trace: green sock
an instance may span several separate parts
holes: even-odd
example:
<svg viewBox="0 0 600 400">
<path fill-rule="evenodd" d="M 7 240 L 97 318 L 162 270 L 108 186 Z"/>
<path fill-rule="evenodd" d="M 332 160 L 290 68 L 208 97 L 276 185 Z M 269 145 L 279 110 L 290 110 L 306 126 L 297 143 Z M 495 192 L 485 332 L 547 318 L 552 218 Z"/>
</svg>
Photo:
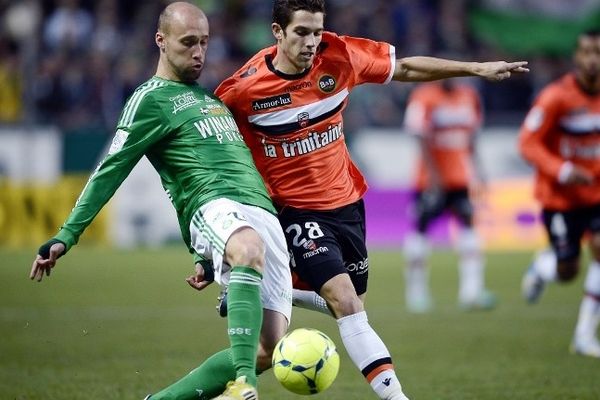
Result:
<svg viewBox="0 0 600 400">
<path fill-rule="evenodd" d="M 236 374 L 232 359 L 231 349 L 228 348 L 213 355 L 183 378 L 157 393 L 152 395 L 150 400 L 206 400 L 214 398 L 224 391 L 227 382 L 236 379 Z"/>
<path fill-rule="evenodd" d="M 260 294 L 261 274 L 249 267 L 243 266 L 233 266 L 231 273 L 228 290 L 228 332 L 231 346 L 233 363 L 237 377 L 245 375 L 249 384 L 256 386 L 256 359 L 263 314 Z"/>
</svg>

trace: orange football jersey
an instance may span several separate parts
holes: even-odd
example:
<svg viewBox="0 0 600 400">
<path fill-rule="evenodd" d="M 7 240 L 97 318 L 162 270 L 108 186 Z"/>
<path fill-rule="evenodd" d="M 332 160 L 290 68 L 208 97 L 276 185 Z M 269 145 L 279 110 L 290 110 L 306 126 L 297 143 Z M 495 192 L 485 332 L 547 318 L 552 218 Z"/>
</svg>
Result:
<svg viewBox="0 0 600 400">
<path fill-rule="evenodd" d="M 386 83 L 392 79 L 395 63 L 395 48 L 389 44 L 358 38 L 339 36 L 325 31 L 312 67 L 300 74 L 290 75 L 282 73 L 274 68 L 272 62 L 277 50 L 275 45 L 259 52 L 240 69 L 218 87 L 215 93 L 231 110 L 275 203 L 284 206 L 317 210 L 331 210 L 354 202 L 361 198 L 367 189 L 366 180 L 351 159 L 345 142 L 342 114 L 353 86 L 369 82 Z"/>
<path fill-rule="evenodd" d="M 592 95 L 583 91 L 576 81 L 574 74 L 568 74 L 548 85 L 539 95 L 521 127 L 519 145 L 522 156 L 536 168 L 535 181 L 535 195 L 544 208 L 560 211 L 593 205 L 600 204 L 600 94 Z M 591 185 L 564 185 L 558 182 L 561 166 L 568 161 L 585 169 L 595 176 L 595 182 Z"/>
<path fill-rule="evenodd" d="M 405 125 L 409 132 L 427 139 L 425 143 L 429 146 L 429 150 L 440 178 L 442 187 L 447 190 L 467 188 L 473 176 L 473 166 L 471 161 L 473 137 L 481 126 L 482 116 L 481 106 L 478 94 L 472 87 L 464 84 L 454 84 L 452 91 L 444 89 L 440 83 L 428 83 L 416 87 L 411 94 L 405 115 Z M 426 189 L 429 184 L 428 169 L 421 157 L 416 170 L 416 187 L 420 190 Z"/>
</svg>

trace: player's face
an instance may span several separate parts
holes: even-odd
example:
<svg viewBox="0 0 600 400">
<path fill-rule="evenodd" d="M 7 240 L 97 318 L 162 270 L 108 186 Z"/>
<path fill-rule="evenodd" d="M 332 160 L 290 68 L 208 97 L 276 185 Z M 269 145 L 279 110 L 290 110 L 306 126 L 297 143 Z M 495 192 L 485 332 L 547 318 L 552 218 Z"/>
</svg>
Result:
<svg viewBox="0 0 600 400">
<path fill-rule="evenodd" d="M 600 76 L 600 36 L 584 36 L 579 37 L 577 49 L 575 53 L 575 63 L 577 71 L 583 80 L 589 83 L 598 83 Z"/>
<path fill-rule="evenodd" d="M 183 82 L 191 82 L 195 81 L 200 77 L 202 69 L 204 65 L 209 36 L 209 25 L 206 17 L 195 15 L 187 15 L 175 20 L 170 25 L 169 31 L 164 37 L 164 55 L 169 68 L 176 79 Z"/>
<path fill-rule="evenodd" d="M 289 24 L 278 41 L 278 55 L 285 66 L 287 70 L 282 69 L 282 72 L 291 73 L 299 73 L 310 67 L 313 63 L 317 49 L 322 39 L 322 35 L 324 22 L 324 13 L 313 13 L 301 10 L 293 13 Z"/>
</svg>

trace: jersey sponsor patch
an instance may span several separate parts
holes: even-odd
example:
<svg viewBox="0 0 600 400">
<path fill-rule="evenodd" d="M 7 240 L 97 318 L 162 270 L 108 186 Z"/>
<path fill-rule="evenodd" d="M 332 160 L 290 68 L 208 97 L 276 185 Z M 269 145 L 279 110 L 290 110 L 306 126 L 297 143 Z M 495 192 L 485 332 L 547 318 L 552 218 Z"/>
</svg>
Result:
<svg viewBox="0 0 600 400">
<path fill-rule="evenodd" d="M 190 91 L 170 98 L 168 99 L 172 102 L 173 108 L 171 113 L 176 114 L 179 112 L 189 108 L 195 105 L 200 103 L 200 100 L 195 97 L 193 92 Z"/>
<path fill-rule="evenodd" d="M 110 148 L 107 155 L 111 155 L 121 150 L 123 147 L 129 134 L 130 133 L 121 129 L 118 129 L 116 132 L 111 144 Z"/>
<path fill-rule="evenodd" d="M 325 93 L 329 93 L 333 92 L 336 87 L 336 81 L 334 77 L 330 75 L 324 75 L 319 79 L 318 83 L 319 89 Z"/>
<path fill-rule="evenodd" d="M 263 99 L 252 101 L 252 110 L 257 111 L 264 110 L 288 105 L 292 103 L 291 95 L 288 93 L 283 94 Z"/>
</svg>

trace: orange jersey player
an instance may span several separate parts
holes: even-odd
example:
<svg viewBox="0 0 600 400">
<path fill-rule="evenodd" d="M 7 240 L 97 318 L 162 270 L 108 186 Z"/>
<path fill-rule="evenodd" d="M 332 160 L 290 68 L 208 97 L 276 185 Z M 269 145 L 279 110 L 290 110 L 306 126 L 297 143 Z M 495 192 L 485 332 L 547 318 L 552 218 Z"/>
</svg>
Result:
<svg viewBox="0 0 600 400">
<path fill-rule="evenodd" d="M 274 69 L 273 60 L 277 53 L 277 46 L 265 49 L 256 54 L 242 69 L 221 84 L 216 94 L 224 100 L 233 111 L 244 137 L 252 152 L 259 171 L 264 176 L 268 187 L 276 204 L 311 210 L 331 210 L 356 202 L 361 198 L 367 189 L 367 182 L 351 159 L 345 142 L 342 115 L 351 90 L 357 85 L 368 82 L 387 83 L 392 79 L 394 56 L 394 47 L 387 44 L 349 37 L 341 37 L 329 32 L 323 32 L 321 45 L 316 51 L 320 65 L 297 75 L 287 75 Z"/>
<path fill-rule="evenodd" d="M 519 145 L 522 156 L 535 168 L 535 195 L 542 207 L 542 216 L 552 249 L 541 252 L 537 255 L 523 278 L 522 285 L 523 296 L 532 304 L 538 300 L 546 283 L 554 281 L 567 282 L 574 279 L 579 269 L 582 238 L 586 232 L 590 234 L 591 261 L 584 284 L 585 294 L 581 304 L 571 348 L 574 352 L 600 359 L 600 342 L 597 338 L 596 333 L 600 320 L 600 31 L 589 31 L 579 35 L 574 57 L 575 70 L 549 85 L 540 93 L 521 128 Z"/>
<path fill-rule="evenodd" d="M 600 205 L 600 95 L 588 92 L 578 82 L 575 73 L 569 73 L 546 87 L 539 95 L 527 117 L 521 130 L 520 147 L 523 157 L 535 167 L 535 196 L 544 208 L 559 211 L 565 211 L 576 208 Z"/>
<path fill-rule="evenodd" d="M 362 197 L 367 189 L 366 181 L 351 159 L 345 141 L 342 114 L 352 88 L 363 83 L 387 83 L 392 80 L 407 81 L 432 80 L 455 76 L 476 75 L 495 80 L 507 79 L 512 73 L 526 72 L 525 62 L 467 63 L 428 57 L 413 57 L 396 59 L 395 48 L 390 44 L 359 38 L 339 36 L 324 30 L 325 5 L 323 0 L 274 0 L 272 31 L 277 44 L 259 52 L 240 69 L 221 84 L 216 93 L 231 110 L 278 209 L 278 216 L 285 233 L 292 258 L 292 270 L 315 292 L 320 295 L 337 321 L 343 343 L 354 363 L 364 376 L 380 399 L 399 400 L 406 399 L 394 370 L 389 351 L 368 322 L 363 302 L 366 291 L 369 267 L 365 238 L 365 215 Z M 300 293 L 315 293 L 294 291 L 294 304 L 301 304 Z"/>
<path fill-rule="evenodd" d="M 409 311 L 417 313 L 429 311 L 432 304 L 428 282 L 427 258 L 429 250 L 426 234 L 431 222 L 449 209 L 461 224 L 457 244 L 459 255 L 459 305 L 465 309 L 492 309 L 495 304 L 495 297 L 484 288 L 484 266 L 480 240 L 473 227 L 473 208 L 468 189 L 483 182 L 476 158 L 475 135 L 482 123 L 482 111 L 478 93 L 469 85 L 447 80 L 445 81 L 425 84 L 416 87 L 410 96 L 405 116 L 405 124 L 408 131 L 419 139 L 421 153 L 416 172 L 416 231 L 408 236 L 404 245 L 404 253 L 406 260 L 406 304 Z"/>
<path fill-rule="evenodd" d="M 466 84 L 457 84 L 449 80 L 440 82 L 423 84 L 414 89 L 409 99 L 405 119 L 406 127 L 410 133 L 419 137 L 427 153 L 419 161 L 417 168 L 417 174 L 416 189 L 423 191 L 434 185 L 444 190 L 464 189 L 469 187 L 475 177 L 471 158 L 474 151 L 474 137 L 482 123 L 482 111 L 479 96 L 474 88 Z"/>
</svg>

